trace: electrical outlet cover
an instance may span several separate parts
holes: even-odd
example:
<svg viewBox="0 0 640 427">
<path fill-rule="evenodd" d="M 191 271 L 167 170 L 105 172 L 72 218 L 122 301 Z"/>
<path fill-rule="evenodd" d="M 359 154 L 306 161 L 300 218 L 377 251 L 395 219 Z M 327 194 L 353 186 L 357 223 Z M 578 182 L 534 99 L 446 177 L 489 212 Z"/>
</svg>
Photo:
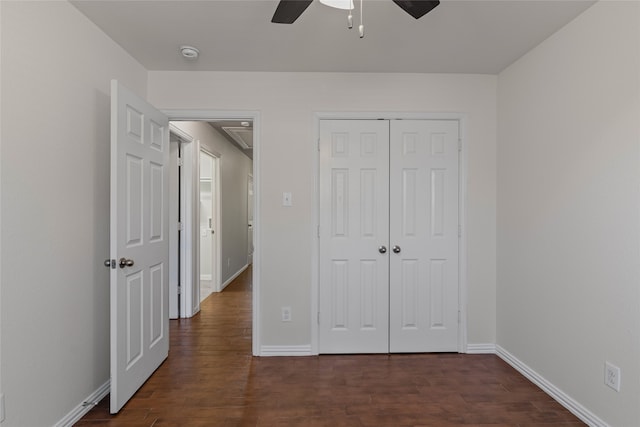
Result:
<svg viewBox="0 0 640 427">
<path fill-rule="evenodd" d="M 604 384 L 618 392 L 620 391 L 621 373 L 620 368 L 608 362 L 605 362 L 605 375 L 604 380 Z"/>
</svg>

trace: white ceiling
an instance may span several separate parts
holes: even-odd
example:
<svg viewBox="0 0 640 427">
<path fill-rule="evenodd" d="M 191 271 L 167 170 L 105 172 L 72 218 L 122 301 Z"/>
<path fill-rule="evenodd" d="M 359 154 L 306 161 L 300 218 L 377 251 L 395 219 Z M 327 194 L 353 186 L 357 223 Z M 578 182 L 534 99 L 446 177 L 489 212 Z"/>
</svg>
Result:
<svg viewBox="0 0 640 427">
<path fill-rule="evenodd" d="M 415 20 L 390 0 L 364 0 L 365 39 L 359 39 L 356 30 L 346 29 L 346 11 L 330 8 L 315 1 L 293 25 L 273 24 L 270 20 L 278 4 L 278 0 L 140 0 L 78 0 L 72 2 L 76 7 L 149 70 L 236 71 L 403 72 L 436 73 L 481 73 L 496 74 L 563 26 L 591 5 L 594 0 L 470 0 L 442 0 L 439 6 L 419 20 Z M 196 46 L 202 54 L 196 62 L 184 60 L 179 53 L 179 47 L 186 44 Z"/>
</svg>

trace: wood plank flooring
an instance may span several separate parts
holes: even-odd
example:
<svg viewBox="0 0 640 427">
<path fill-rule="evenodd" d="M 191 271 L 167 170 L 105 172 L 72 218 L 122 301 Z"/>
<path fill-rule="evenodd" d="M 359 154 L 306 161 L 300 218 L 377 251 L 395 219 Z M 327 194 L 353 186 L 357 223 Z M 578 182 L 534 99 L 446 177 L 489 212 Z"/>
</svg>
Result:
<svg viewBox="0 0 640 427">
<path fill-rule="evenodd" d="M 273 426 L 336 427 L 383 426 L 417 426 L 576 427 L 584 424 L 495 355 L 430 354 L 410 355 L 340 355 L 336 356 L 255 358 L 251 356 L 251 272 L 249 268 L 221 293 L 212 295 L 203 302 L 201 313 L 191 319 L 171 321 L 171 344 L 169 357 L 116 417 L 109 414 L 107 396 L 75 426 L 181 427 Z"/>
</svg>

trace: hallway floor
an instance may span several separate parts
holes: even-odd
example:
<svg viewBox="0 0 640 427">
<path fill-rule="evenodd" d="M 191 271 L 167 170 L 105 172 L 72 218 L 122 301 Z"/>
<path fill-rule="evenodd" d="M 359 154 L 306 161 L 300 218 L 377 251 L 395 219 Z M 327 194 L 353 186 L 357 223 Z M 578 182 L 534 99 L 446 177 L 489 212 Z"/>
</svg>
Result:
<svg viewBox="0 0 640 427">
<path fill-rule="evenodd" d="M 170 356 L 116 416 L 110 416 L 108 396 L 75 426 L 179 427 L 274 426 L 335 427 L 382 426 L 405 426 L 578 427 L 583 423 L 495 355 L 429 354 L 387 355 L 337 355 L 313 357 L 269 357 L 255 358 L 251 356 L 251 268 L 247 270 L 221 293 L 214 293 L 202 303 L 200 313 L 192 319 L 171 320 Z"/>
</svg>

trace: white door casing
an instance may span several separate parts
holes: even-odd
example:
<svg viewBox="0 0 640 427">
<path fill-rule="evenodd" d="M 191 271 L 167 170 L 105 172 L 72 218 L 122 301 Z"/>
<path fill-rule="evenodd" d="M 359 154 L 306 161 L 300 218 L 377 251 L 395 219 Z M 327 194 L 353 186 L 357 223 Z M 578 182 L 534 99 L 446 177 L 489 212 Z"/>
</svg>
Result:
<svg viewBox="0 0 640 427">
<path fill-rule="evenodd" d="M 111 327 L 111 413 L 117 413 L 128 400 L 168 356 L 169 343 L 168 290 L 169 247 L 168 228 L 169 206 L 168 196 L 169 180 L 169 124 L 166 116 L 113 80 L 111 86 L 111 258 L 111 299 L 110 317 Z M 133 265 L 120 267 L 120 259 L 133 261 Z"/>
<path fill-rule="evenodd" d="M 381 253 L 379 247 L 388 247 L 388 200 L 389 182 L 388 171 L 389 121 L 372 121 L 322 120 L 320 124 L 320 256 L 319 277 L 321 290 L 320 295 L 319 349 L 323 353 L 388 353 L 388 262 L 389 252 Z"/>
<path fill-rule="evenodd" d="M 458 288 L 458 193 L 458 120 L 320 120 L 319 205 L 319 312 L 318 348 L 320 353 L 427 352 L 458 350 Z M 370 306 L 371 299 L 364 290 L 371 289 L 374 282 L 379 305 L 375 306 L 379 326 L 385 315 L 388 333 L 372 334 L 363 324 L 363 309 Z M 377 164 L 372 165 L 371 134 L 378 140 L 386 139 L 386 148 L 377 147 Z M 366 237 L 374 234 L 379 242 L 374 247 L 386 246 L 387 254 L 371 254 L 371 244 Z M 369 153 L 365 161 L 360 158 Z"/>
<path fill-rule="evenodd" d="M 218 157 L 201 147 L 199 159 L 200 164 L 199 197 L 199 236 L 200 284 L 199 296 L 201 301 L 213 292 L 219 291 L 218 278 L 218 232 L 219 228 L 218 187 Z"/>
<path fill-rule="evenodd" d="M 458 350 L 458 263 L 458 205 L 459 179 L 458 166 L 458 120 L 399 120 L 391 122 L 390 177 L 390 352 L 441 352 Z"/>
<path fill-rule="evenodd" d="M 248 229 L 248 259 L 247 264 L 250 265 L 253 263 L 253 258 L 254 246 L 253 240 L 254 207 L 254 184 L 253 175 L 249 174 L 247 182 L 247 207 Z"/>
</svg>

